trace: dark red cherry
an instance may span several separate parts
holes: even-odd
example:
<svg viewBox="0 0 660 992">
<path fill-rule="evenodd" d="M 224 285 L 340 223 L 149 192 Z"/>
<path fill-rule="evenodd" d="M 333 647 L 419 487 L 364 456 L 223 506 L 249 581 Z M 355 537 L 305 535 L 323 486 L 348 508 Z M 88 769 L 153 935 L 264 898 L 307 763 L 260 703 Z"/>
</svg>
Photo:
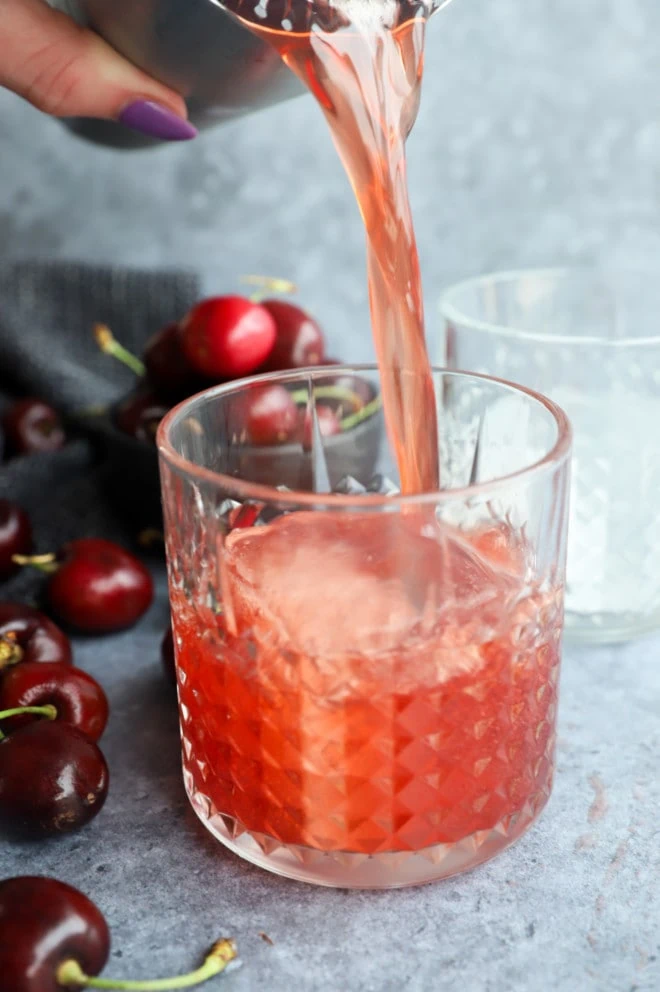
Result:
<svg viewBox="0 0 660 992">
<path fill-rule="evenodd" d="M 204 388 L 204 381 L 190 365 L 183 351 L 180 332 L 178 324 L 170 324 L 151 337 L 145 348 L 143 359 L 149 381 L 159 395 L 175 401 L 185 398 Z"/>
<path fill-rule="evenodd" d="M 274 345 L 276 332 L 274 319 L 263 306 L 240 296 L 221 296 L 205 300 L 196 305 L 180 323 L 181 346 L 188 363 L 198 374 L 216 382 L 246 375 L 258 369 L 269 355 Z"/>
<path fill-rule="evenodd" d="M 0 826 L 9 836 L 29 839 L 66 833 L 79 829 L 96 816 L 105 802 L 108 786 L 108 768 L 99 747 L 79 730 L 64 723 L 43 719 L 25 726 L 0 741 Z"/>
<path fill-rule="evenodd" d="M 246 431 L 249 442 L 256 446 L 268 446 L 286 443 L 295 437 L 298 427 L 298 409 L 291 395 L 282 385 L 269 385 L 252 389 L 246 397 Z"/>
<path fill-rule="evenodd" d="M 141 441 L 154 445 L 159 424 L 169 409 L 149 386 L 142 385 L 118 404 L 114 411 L 114 420 L 117 427 L 124 433 Z"/>
<path fill-rule="evenodd" d="M 77 728 L 93 741 L 97 741 L 102 735 L 107 723 L 109 709 L 106 695 L 99 683 L 87 673 L 70 665 L 25 663 L 7 671 L 0 683 L 0 712 L 15 708 L 53 705 L 57 712 L 56 721 L 61 721 Z M 10 733 L 40 718 L 27 714 L 2 719 L 2 728 L 5 733 Z"/>
<path fill-rule="evenodd" d="M 24 398 L 14 403 L 3 416 L 3 425 L 8 455 L 17 455 L 56 451 L 63 447 L 66 441 L 66 434 L 59 416 L 51 406 L 43 401 L 35 398 Z"/>
<path fill-rule="evenodd" d="M 63 992 L 64 987 L 57 983 L 56 970 L 65 961 L 75 959 L 87 975 L 97 975 L 106 964 L 110 947 L 110 933 L 105 920 L 99 909 L 84 895 L 76 889 L 52 878 L 23 876 L 0 881 L 0 972 L 3 992 Z"/>
<path fill-rule="evenodd" d="M 0 499 L 0 581 L 6 579 L 16 572 L 19 567 L 11 560 L 15 554 L 28 554 L 32 548 L 32 529 L 28 515 L 20 506 L 8 500 Z"/>
<path fill-rule="evenodd" d="M 0 671 L 20 662 L 25 663 L 51 663 L 70 664 L 72 660 L 72 652 L 69 640 L 61 629 L 41 612 L 22 604 L 4 602 L 0 604 Z"/>
<path fill-rule="evenodd" d="M 275 342 L 264 366 L 264 371 L 275 371 L 319 365 L 323 362 L 325 350 L 325 342 L 322 330 L 314 319 L 302 309 L 284 300 L 273 299 L 264 301 L 262 305 L 271 315 L 275 322 L 276 328 Z"/>
<path fill-rule="evenodd" d="M 115 543 L 102 539 L 88 538 L 74 541 L 65 546 L 58 555 L 58 564 L 48 583 L 48 601 L 55 615 L 67 625 L 82 632 L 95 634 L 115 632 L 133 626 L 149 607 L 153 598 L 153 581 L 150 573 L 143 563 L 131 553 Z"/>
</svg>

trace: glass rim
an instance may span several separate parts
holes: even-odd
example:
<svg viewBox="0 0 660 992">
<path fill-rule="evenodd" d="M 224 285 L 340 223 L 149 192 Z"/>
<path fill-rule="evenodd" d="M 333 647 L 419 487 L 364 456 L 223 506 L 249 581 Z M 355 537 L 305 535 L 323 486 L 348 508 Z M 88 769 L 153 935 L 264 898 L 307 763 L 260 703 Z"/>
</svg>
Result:
<svg viewBox="0 0 660 992">
<path fill-rule="evenodd" d="M 288 30 L 282 27 L 270 27 L 252 20 L 247 16 L 231 9 L 226 0 L 210 0 L 214 5 L 220 8 L 227 14 L 243 24 L 249 29 L 256 24 L 272 34 L 295 39 L 313 36 L 314 30 Z M 393 29 L 393 33 L 403 32 L 403 29 L 414 21 L 421 20 L 428 22 L 439 11 L 449 5 L 452 0 L 433 0 L 437 4 L 431 11 L 415 11 L 412 17 L 396 25 Z M 314 0 L 307 0 L 310 5 Z"/>
<path fill-rule="evenodd" d="M 652 345 L 660 345 L 660 334 L 634 337 L 609 338 L 601 336 L 579 334 L 561 335 L 529 330 L 509 324 L 483 320 L 469 314 L 453 299 L 466 291 L 484 285 L 499 285 L 528 279 L 534 277 L 562 279 L 578 275 L 588 276 L 593 279 L 605 276 L 609 273 L 631 273 L 644 274 L 647 270 L 642 266 L 602 266 L 554 266 L 496 271 L 462 280 L 448 287 L 441 295 L 439 307 L 441 315 L 450 323 L 462 325 L 487 334 L 540 343 L 570 345 L 593 345 L 614 349 L 637 348 Z M 657 279 L 659 270 L 648 268 Z"/>
<path fill-rule="evenodd" d="M 524 394 L 551 414 L 557 427 L 557 436 L 553 445 L 539 460 L 516 471 L 491 480 L 462 487 L 409 495 L 357 494 L 322 493 L 297 490 L 282 491 L 272 486 L 251 482 L 198 465 L 178 453 L 170 440 L 171 430 L 189 408 L 197 404 L 223 397 L 255 385 L 296 382 L 304 378 L 326 378 L 338 373 L 379 373 L 376 364 L 339 364 L 334 366 L 316 366 L 251 376 L 214 386 L 184 400 L 170 410 L 160 422 L 156 438 L 158 454 L 171 468 L 189 478 L 227 490 L 245 499 L 265 503 L 290 504 L 312 508 L 324 507 L 343 509 L 436 505 L 488 494 L 534 478 L 554 470 L 569 458 L 572 445 L 572 430 L 569 419 L 561 407 L 545 396 L 527 387 L 488 375 L 434 366 L 432 372 L 452 377 L 474 379 L 494 384 L 514 393 Z"/>
</svg>

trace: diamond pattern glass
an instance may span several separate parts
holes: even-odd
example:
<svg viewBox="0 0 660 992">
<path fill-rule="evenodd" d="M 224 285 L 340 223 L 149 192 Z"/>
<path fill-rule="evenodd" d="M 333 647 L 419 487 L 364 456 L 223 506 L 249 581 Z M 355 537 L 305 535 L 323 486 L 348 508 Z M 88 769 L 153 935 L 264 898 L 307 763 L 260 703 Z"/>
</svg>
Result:
<svg viewBox="0 0 660 992">
<path fill-rule="evenodd" d="M 374 413 L 371 428 L 327 439 L 316 434 L 316 450 L 280 448 L 282 477 L 307 479 L 307 490 L 278 485 L 278 448 L 270 452 L 268 488 L 259 482 L 266 461 L 236 447 L 247 386 L 226 386 L 190 401 L 163 422 L 160 445 L 169 574 L 176 653 L 185 786 L 197 815 L 220 841 L 243 857 L 276 872 L 320 884 L 348 887 L 393 887 L 430 881 L 477 865 L 515 841 L 544 809 L 552 787 L 562 624 L 569 430 L 561 412 L 539 397 L 489 380 L 438 372 L 434 378 L 443 434 L 441 458 L 444 490 L 415 501 L 400 496 L 380 413 Z M 303 381 L 293 372 L 277 378 L 298 396 L 307 389 L 312 400 L 327 371 Z M 345 370 L 343 374 L 365 376 L 378 387 L 371 370 Z M 511 446 L 508 417 L 514 417 L 517 448 Z M 319 478 L 332 487 L 333 493 L 313 491 Z"/>
<path fill-rule="evenodd" d="M 654 273 L 641 271 L 533 270 L 481 277 L 453 287 L 444 296 L 442 306 L 445 323 L 440 360 L 448 366 L 498 376 L 543 392 L 566 410 L 574 430 L 574 445 L 566 591 L 566 634 L 578 640 L 598 642 L 622 641 L 660 626 L 660 502 L 657 498 L 660 470 L 660 285 Z"/>
</svg>

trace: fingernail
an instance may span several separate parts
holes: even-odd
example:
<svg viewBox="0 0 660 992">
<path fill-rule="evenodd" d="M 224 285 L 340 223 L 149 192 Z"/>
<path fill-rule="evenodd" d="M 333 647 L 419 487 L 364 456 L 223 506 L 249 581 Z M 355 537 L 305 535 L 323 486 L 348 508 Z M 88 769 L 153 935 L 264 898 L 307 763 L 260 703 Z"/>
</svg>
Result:
<svg viewBox="0 0 660 992">
<path fill-rule="evenodd" d="M 118 119 L 123 125 L 147 135 L 165 140 L 178 141 L 189 140 L 197 136 L 197 129 L 187 121 L 181 118 L 159 103 L 145 100 L 138 100 L 127 105 L 120 114 Z"/>
</svg>

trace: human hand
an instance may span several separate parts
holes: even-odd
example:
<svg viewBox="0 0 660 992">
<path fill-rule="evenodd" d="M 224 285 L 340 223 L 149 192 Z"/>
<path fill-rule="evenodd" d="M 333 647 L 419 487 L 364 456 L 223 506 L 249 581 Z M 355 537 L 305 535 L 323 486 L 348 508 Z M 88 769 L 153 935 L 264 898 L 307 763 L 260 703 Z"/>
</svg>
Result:
<svg viewBox="0 0 660 992">
<path fill-rule="evenodd" d="M 166 140 L 187 140 L 196 136 L 196 130 L 188 121 L 185 103 L 181 96 L 132 65 L 93 32 L 81 27 L 65 14 L 53 10 L 42 0 L 0 0 L 0 84 L 23 97 L 40 110 L 55 117 L 90 117 L 115 120 L 143 133 Z"/>
</svg>

